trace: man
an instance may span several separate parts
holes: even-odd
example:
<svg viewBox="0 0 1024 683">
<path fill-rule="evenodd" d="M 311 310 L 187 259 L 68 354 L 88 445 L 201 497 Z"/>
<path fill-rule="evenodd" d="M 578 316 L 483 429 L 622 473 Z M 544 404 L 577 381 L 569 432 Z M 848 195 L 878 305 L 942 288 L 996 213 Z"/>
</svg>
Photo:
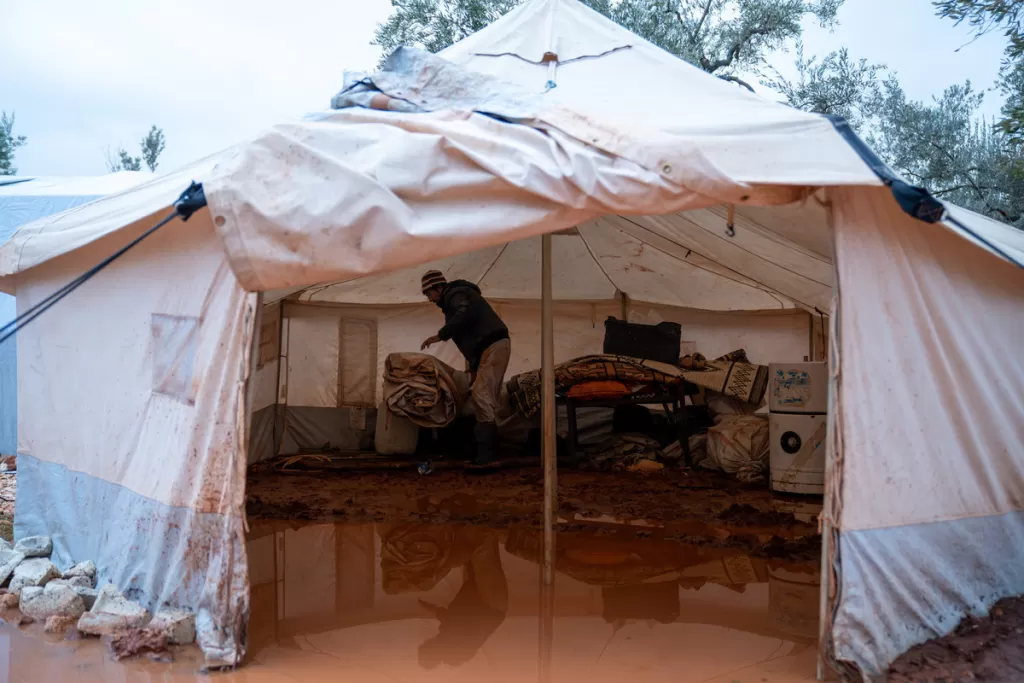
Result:
<svg viewBox="0 0 1024 683">
<path fill-rule="evenodd" d="M 501 561 L 499 531 L 480 528 L 464 527 L 457 530 L 448 563 L 455 566 L 462 565 L 462 586 L 452 601 L 444 608 L 421 599 L 419 604 L 438 619 L 438 633 L 421 644 L 418 652 L 420 665 L 428 670 L 437 668 L 442 663 L 452 666 L 460 666 L 472 660 L 505 620 L 509 605 L 508 585 Z"/>
<path fill-rule="evenodd" d="M 507 327 L 483 297 L 478 286 L 468 281 L 458 280 L 448 283 L 440 271 L 432 270 L 424 274 L 421 281 L 422 291 L 429 300 L 439 306 L 445 315 L 445 324 L 438 333 L 423 342 L 421 351 L 436 343 L 452 339 L 466 360 L 471 380 L 471 391 L 476 420 L 475 434 L 477 445 L 476 465 L 488 465 L 496 459 L 498 434 L 496 417 L 503 380 L 510 358 L 510 340 Z"/>
</svg>

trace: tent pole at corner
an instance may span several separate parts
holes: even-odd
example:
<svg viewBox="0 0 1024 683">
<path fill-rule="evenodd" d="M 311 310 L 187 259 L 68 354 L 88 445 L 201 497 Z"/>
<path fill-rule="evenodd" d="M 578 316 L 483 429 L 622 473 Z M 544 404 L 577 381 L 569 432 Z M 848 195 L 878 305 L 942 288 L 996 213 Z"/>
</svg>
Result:
<svg viewBox="0 0 1024 683">
<path fill-rule="evenodd" d="M 557 464 L 556 417 L 554 374 L 552 283 L 552 239 L 550 234 L 544 234 L 542 238 L 542 373 L 542 455 L 544 476 L 543 535 L 543 552 L 542 573 L 544 586 L 552 586 L 554 579 L 554 552 L 555 548 L 554 519 L 556 513 L 557 479 Z"/>
</svg>

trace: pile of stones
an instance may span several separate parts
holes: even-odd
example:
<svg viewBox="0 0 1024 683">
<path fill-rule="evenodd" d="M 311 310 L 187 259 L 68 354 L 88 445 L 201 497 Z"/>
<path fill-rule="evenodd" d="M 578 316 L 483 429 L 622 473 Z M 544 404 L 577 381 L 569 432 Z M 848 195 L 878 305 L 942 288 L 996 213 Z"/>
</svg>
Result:
<svg viewBox="0 0 1024 683">
<path fill-rule="evenodd" d="M 108 584 L 96 589 L 97 569 L 92 561 L 81 562 L 62 572 L 51 562 L 52 542 L 48 536 L 25 537 L 12 546 L 0 538 L 0 586 L 8 586 L 0 589 L 0 613 L 15 608 L 21 610 L 19 625 L 36 621 L 45 622 L 45 630 L 50 633 L 61 633 L 74 625 L 80 634 L 87 636 L 115 636 L 131 630 L 145 627 L 149 630 L 165 634 L 169 644 L 189 644 L 195 641 L 195 618 L 188 610 L 164 609 L 153 615 L 141 605 L 126 598 L 116 586 Z"/>
</svg>

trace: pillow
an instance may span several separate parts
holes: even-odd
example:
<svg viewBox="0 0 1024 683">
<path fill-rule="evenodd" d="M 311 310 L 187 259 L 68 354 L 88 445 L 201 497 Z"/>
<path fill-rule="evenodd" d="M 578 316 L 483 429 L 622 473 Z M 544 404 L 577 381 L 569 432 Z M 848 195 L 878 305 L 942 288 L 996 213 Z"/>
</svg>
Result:
<svg viewBox="0 0 1024 683">
<path fill-rule="evenodd" d="M 574 385 L 568 390 L 568 397 L 583 400 L 592 400 L 616 398 L 620 398 L 629 394 L 629 390 L 622 382 L 614 381 L 593 381 Z"/>
</svg>

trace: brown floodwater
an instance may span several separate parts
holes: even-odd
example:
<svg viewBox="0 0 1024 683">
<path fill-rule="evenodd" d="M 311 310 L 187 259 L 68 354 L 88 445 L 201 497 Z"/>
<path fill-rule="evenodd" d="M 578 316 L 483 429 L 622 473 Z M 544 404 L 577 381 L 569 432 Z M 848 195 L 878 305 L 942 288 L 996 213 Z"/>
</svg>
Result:
<svg viewBox="0 0 1024 683">
<path fill-rule="evenodd" d="M 196 648 L 177 648 L 173 664 L 142 659 L 113 662 L 99 640 L 67 641 L 43 634 L 40 626 L 0 626 L 0 681 L 35 683 L 43 681 L 216 681 L 222 683 L 484 681 L 543 681 L 717 683 L 784 683 L 815 680 L 819 567 L 813 552 L 790 558 L 774 551 L 769 557 L 717 539 L 697 539 L 663 524 L 608 520 L 576 520 L 559 533 L 554 591 L 541 593 L 539 564 L 540 532 L 530 528 L 499 529 L 465 525 L 252 521 L 248 545 L 252 587 L 248 662 L 237 671 L 201 675 L 202 658 Z"/>
</svg>

